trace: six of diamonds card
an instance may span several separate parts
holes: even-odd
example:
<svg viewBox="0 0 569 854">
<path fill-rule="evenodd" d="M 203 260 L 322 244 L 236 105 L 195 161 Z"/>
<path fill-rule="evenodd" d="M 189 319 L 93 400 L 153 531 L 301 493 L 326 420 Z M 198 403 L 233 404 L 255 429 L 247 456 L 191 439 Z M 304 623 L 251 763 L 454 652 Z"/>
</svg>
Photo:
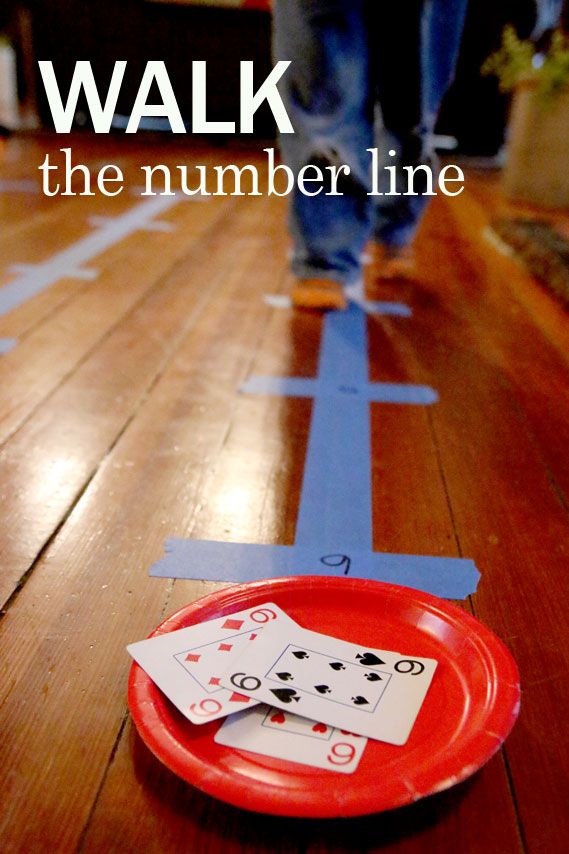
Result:
<svg viewBox="0 0 569 854">
<path fill-rule="evenodd" d="M 130 644 L 127 648 L 129 653 L 180 711 L 194 724 L 202 724 L 235 712 L 253 704 L 250 698 L 233 688 L 227 690 L 220 685 L 220 676 L 239 653 L 256 641 L 268 625 L 275 622 L 282 622 L 292 626 L 297 625 L 274 603 L 267 603 L 203 623 Z"/>
</svg>

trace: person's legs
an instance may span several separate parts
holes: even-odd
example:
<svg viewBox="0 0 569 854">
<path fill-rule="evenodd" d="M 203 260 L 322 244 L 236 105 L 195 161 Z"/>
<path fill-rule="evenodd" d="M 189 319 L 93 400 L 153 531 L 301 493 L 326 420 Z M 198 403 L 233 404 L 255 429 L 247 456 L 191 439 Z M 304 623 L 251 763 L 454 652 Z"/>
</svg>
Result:
<svg viewBox="0 0 569 854">
<path fill-rule="evenodd" d="M 378 4 L 374 17 L 374 30 L 389 33 L 391 38 L 382 40 L 374 58 L 374 67 L 378 103 L 381 109 L 381 117 L 376 120 L 375 144 L 380 157 L 379 189 L 385 194 L 374 197 L 374 215 L 373 230 L 375 240 L 384 247 L 388 254 L 395 254 L 411 242 L 426 201 L 425 196 L 406 196 L 407 174 L 403 170 L 403 166 L 415 166 L 424 161 L 424 137 L 421 131 L 422 104 L 421 71 L 421 15 L 423 8 L 423 0 L 410 0 L 399 4 Z M 396 168 L 396 191 L 402 195 L 390 195 L 392 188 L 392 177 L 386 166 Z M 395 156 L 389 156 L 388 151 L 395 151 Z M 420 186 L 416 189 L 420 192 L 425 188 Z"/>
<path fill-rule="evenodd" d="M 460 47 L 468 3 L 468 0 L 425 0 L 421 20 L 421 66 L 423 83 L 422 88 L 422 131 L 429 138 L 433 133 L 443 98 L 453 80 Z"/>
<path fill-rule="evenodd" d="M 326 195 L 332 187 L 326 185 L 319 195 L 308 197 L 295 188 L 291 202 L 290 223 L 294 244 L 292 268 L 297 278 L 345 283 L 359 278 L 361 253 L 369 235 L 370 211 L 368 192 L 369 154 L 365 151 L 372 145 L 373 94 L 369 87 L 368 40 L 365 18 L 365 0 L 276 0 L 274 11 L 274 52 L 276 60 L 292 60 L 282 82 L 282 96 L 296 133 L 281 136 L 281 148 L 285 162 L 297 173 L 306 164 L 316 164 L 329 176 L 325 167 L 348 164 L 351 174 L 340 176 L 336 195 Z"/>
<path fill-rule="evenodd" d="M 407 189 L 407 176 L 402 167 L 426 164 L 436 174 L 437 162 L 432 143 L 432 136 L 444 94 L 452 81 L 459 49 L 467 4 L 467 0 L 416 0 L 409 6 L 383 11 L 380 28 L 390 27 L 394 32 L 405 33 L 405 42 L 397 38 L 398 51 L 380 51 L 377 65 L 378 97 L 381 105 L 383 122 L 376 132 L 376 144 L 384 157 L 384 165 L 397 165 L 397 192 L 404 193 Z M 382 275 L 414 275 L 411 244 L 430 197 L 422 194 L 427 184 L 415 181 L 414 189 L 420 195 L 380 196 L 374 199 L 374 238 L 382 247 Z M 384 193 L 388 188 L 388 173 L 384 172 Z M 396 158 L 389 157 L 387 153 L 391 149 L 396 150 Z M 427 179 L 420 169 L 416 175 Z"/>
</svg>

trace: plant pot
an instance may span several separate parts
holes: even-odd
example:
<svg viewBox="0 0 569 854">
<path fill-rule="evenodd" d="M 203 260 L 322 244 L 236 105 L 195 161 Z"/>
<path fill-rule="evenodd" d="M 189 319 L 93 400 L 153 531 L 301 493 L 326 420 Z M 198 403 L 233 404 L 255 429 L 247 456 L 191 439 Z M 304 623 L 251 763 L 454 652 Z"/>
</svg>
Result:
<svg viewBox="0 0 569 854">
<path fill-rule="evenodd" d="M 510 118 L 507 161 L 503 176 L 503 188 L 506 195 L 512 199 L 550 207 L 569 207 L 569 88 L 544 101 L 537 94 L 535 84 L 525 83 L 517 87 L 514 94 Z"/>
</svg>

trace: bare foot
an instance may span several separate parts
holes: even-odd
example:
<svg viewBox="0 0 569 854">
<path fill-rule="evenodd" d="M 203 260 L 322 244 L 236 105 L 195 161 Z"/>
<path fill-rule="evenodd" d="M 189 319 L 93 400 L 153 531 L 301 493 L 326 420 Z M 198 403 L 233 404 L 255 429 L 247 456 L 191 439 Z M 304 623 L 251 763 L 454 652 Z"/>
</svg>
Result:
<svg viewBox="0 0 569 854">
<path fill-rule="evenodd" d="M 347 306 L 347 301 L 341 284 L 333 280 L 322 278 L 311 278 L 307 279 L 296 279 L 292 288 L 291 297 L 293 306 L 297 308 L 323 311 L 328 310 L 344 310 Z"/>
</svg>

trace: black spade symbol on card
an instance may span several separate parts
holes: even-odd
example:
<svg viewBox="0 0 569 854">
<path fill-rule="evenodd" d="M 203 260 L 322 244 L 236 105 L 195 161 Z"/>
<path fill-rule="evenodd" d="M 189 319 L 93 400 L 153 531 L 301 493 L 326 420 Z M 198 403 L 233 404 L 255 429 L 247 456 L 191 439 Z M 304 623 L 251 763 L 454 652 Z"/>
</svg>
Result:
<svg viewBox="0 0 569 854">
<path fill-rule="evenodd" d="M 356 659 L 363 665 L 367 666 L 371 666 L 385 664 L 379 657 L 374 654 L 370 652 L 364 652 L 366 653 L 356 655 Z"/>
<path fill-rule="evenodd" d="M 329 665 L 333 670 L 337 671 L 344 670 L 346 669 L 344 664 L 336 661 L 337 662 L 333 662 L 329 663 Z"/>
<path fill-rule="evenodd" d="M 304 651 L 294 651 L 293 654 L 297 659 L 305 659 L 309 658 L 309 654 Z"/>
<path fill-rule="evenodd" d="M 287 672 L 282 672 L 276 674 L 278 678 L 279 678 L 284 681 L 288 681 L 292 679 L 293 678 L 292 674 L 291 674 Z"/>
<path fill-rule="evenodd" d="M 369 704 L 369 701 L 364 697 L 360 695 L 351 698 L 353 703 L 358 706 L 362 705 Z"/>
<path fill-rule="evenodd" d="M 375 681 L 379 681 L 383 678 L 378 674 L 374 672 L 370 673 L 365 673 L 365 678 L 369 681 L 373 682 Z"/>
<path fill-rule="evenodd" d="M 277 689 L 271 689 L 271 693 L 273 693 L 277 699 L 284 703 L 289 703 L 293 700 L 298 702 L 300 698 L 294 689 L 282 688 Z"/>
<path fill-rule="evenodd" d="M 324 694 L 331 693 L 331 690 L 329 686 L 325 685 L 316 685 L 318 686 L 314 686 L 316 691 L 317 691 L 321 694 Z"/>
</svg>

